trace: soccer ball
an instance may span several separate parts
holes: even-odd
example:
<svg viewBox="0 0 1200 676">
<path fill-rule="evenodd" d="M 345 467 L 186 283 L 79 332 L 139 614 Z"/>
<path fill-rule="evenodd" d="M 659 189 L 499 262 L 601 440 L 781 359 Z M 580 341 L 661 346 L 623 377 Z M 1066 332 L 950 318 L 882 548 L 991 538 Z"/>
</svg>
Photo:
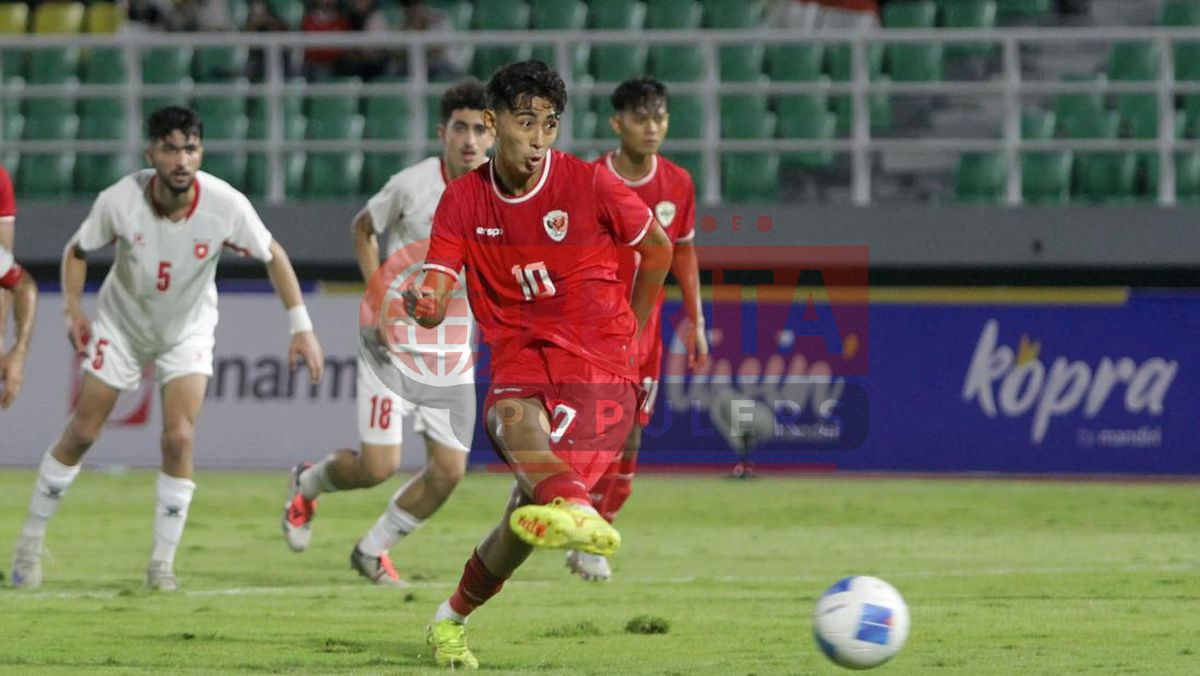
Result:
<svg viewBox="0 0 1200 676">
<path fill-rule="evenodd" d="M 906 640 L 909 627 L 909 615 L 907 607 L 899 592 L 889 584 L 875 577 L 863 576 L 844 577 L 832 585 L 818 598 L 813 619 L 813 635 L 822 652 L 834 663 L 850 669 L 868 669 L 886 662 L 897 654 Z"/>
</svg>

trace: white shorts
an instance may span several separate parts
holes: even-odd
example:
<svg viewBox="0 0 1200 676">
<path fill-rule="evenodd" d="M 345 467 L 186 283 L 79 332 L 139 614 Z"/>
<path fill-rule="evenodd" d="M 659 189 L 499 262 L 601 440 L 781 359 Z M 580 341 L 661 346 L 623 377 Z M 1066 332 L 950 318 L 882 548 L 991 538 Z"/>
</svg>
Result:
<svg viewBox="0 0 1200 676">
<path fill-rule="evenodd" d="M 140 386 L 143 367 L 149 361 L 154 360 L 157 382 L 160 386 L 180 376 L 196 374 L 212 377 L 213 371 L 213 351 L 216 338 L 211 332 L 189 336 L 177 343 L 164 349 L 135 344 L 113 326 L 110 320 L 100 315 L 92 325 L 93 334 L 87 348 L 87 355 L 82 364 L 83 372 L 91 374 L 109 386 L 122 390 L 135 390 Z"/>
<path fill-rule="evenodd" d="M 407 380 L 403 381 L 408 389 L 399 393 L 394 392 L 381 381 L 364 358 L 360 354 L 357 366 L 357 402 L 359 438 L 363 444 L 398 445 L 402 442 L 404 417 L 414 416 L 414 430 L 445 446 L 468 453 L 472 443 L 477 408 L 473 372 L 469 372 L 461 376 L 461 386 L 452 388 L 427 386 Z"/>
</svg>

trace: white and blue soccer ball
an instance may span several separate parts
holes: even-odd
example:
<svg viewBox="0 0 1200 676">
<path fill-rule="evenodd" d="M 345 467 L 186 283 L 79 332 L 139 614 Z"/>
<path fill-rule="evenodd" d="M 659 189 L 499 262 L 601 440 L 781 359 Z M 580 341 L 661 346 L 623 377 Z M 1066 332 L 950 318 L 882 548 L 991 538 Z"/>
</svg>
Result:
<svg viewBox="0 0 1200 676">
<path fill-rule="evenodd" d="M 868 669 L 882 664 L 895 656 L 904 645 L 909 629 L 909 614 L 907 606 L 899 592 L 885 581 L 869 576 L 850 576 L 837 581 L 822 594 L 817 601 L 813 621 L 814 638 L 824 654 L 837 665 L 852 669 Z"/>
</svg>

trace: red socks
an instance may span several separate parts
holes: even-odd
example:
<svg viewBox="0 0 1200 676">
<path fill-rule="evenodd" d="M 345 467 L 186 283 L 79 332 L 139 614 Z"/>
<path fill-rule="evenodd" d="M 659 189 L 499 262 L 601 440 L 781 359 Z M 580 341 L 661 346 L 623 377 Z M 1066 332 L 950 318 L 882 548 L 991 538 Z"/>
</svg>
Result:
<svg viewBox="0 0 1200 676">
<path fill-rule="evenodd" d="M 587 505 L 591 504 L 585 483 L 576 472 L 562 472 L 543 480 L 534 487 L 533 498 L 536 503 L 544 505 L 552 502 L 555 498 L 560 497 L 571 502 Z"/>
<path fill-rule="evenodd" d="M 611 470 L 600 478 L 592 490 L 592 504 L 602 517 L 612 524 L 616 515 L 632 492 L 632 481 L 637 461 L 621 460 L 618 464 L 615 472 Z"/>
<path fill-rule="evenodd" d="M 505 579 L 495 576 L 487 570 L 477 551 L 473 551 L 472 556 L 466 564 L 461 578 L 455 591 L 449 599 L 449 605 L 457 613 L 464 616 L 469 615 L 472 611 L 495 595 L 502 589 Z"/>
</svg>

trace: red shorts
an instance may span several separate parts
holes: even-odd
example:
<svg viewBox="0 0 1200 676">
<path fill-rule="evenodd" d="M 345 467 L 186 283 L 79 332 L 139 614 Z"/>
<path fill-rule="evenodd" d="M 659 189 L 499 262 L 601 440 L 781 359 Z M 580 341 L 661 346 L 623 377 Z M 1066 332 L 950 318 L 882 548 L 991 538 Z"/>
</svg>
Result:
<svg viewBox="0 0 1200 676">
<path fill-rule="evenodd" d="M 634 422 L 638 403 L 634 385 L 631 381 L 599 368 L 580 357 L 554 345 L 547 344 L 520 352 L 516 358 L 494 365 L 492 381 L 485 399 L 485 414 L 501 399 L 537 398 L 544 405 L 549 419 L 550 446 L 553 453 L 580 475 L 590 490 L 620 454 Z"/>
</svg>

